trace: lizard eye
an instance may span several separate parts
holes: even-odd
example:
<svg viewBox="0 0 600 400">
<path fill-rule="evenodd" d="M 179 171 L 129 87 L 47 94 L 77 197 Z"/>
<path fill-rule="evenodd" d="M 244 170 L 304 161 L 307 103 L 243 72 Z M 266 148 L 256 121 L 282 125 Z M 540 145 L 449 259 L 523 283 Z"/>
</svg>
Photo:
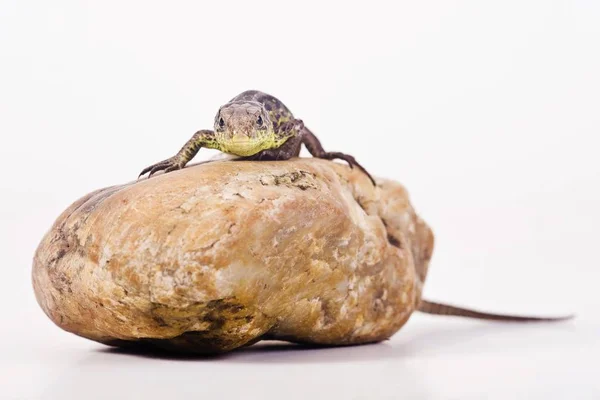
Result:
<svg viewBox="0 0 600 400">
<path fill-rule="evenodd" d="M 224 120 L 222 119 L 224 118 L 220 118 L 219 120 L 219 124 L 220 128 L 224 128 L 225 124 Z"/>
<path fill-rule="evenodd" d="M 263 121 L 261 116 L 259 116 L 256 122 L 259 127 L 263 125 Z"/>
</svg>

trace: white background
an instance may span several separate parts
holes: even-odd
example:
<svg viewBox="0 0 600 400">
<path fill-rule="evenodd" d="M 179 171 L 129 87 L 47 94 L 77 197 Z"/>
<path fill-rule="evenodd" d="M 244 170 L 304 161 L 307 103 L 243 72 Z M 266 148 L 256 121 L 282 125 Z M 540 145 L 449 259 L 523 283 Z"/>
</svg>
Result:
<svg viewBox="0 0 600 400">
<path fill-rule="evenodd" d="M 600 3 L 596 1 L 373 1 L 364 2 L 207 1 L 44 1 L 0 0 L 0 237 L 2 260 L 0 287 L 0 399 L 242 398 L 331 399 L 598 399 L 600 346 L 598 227 L 600 222 Z M 260 89 L 281 98 L 321 139 L 327 149 L 351 153 L 374 174 L 396 179 L 407 185 L 416 208 L 435 230 L 437 242 L 425 292 L 428 298 L 492 311 L 549 315 L 577 312 L 577 320 L 564 324 L 514 325 L 417 315 L 388 342 L 372 346 L 323 350 L 291 350 L 287 347 L 257 346 L 221 359 L 159 359 L 119 353 L 64 332 L 51 323 L 36 304 L 30 282 L 31 260 L 38 242 L 60 212 L 80 196 L 94 189 L 134 179 L 143 167 L 173 155 L 195 130 L 211 127 L 216 108 L 245 89 Z M 212 151 L 201 151 L 197 159 L 213 157 Z"/>
</svg>

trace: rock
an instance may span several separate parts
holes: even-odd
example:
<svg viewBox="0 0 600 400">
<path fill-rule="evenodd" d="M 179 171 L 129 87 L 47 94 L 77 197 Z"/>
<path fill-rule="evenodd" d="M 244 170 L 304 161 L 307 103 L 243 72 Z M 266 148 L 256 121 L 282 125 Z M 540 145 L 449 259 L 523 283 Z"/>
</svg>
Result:
<svg viewBox="0 0 600 400">
<path fill-rule="evenodd" d="M 46 314 L 62 329 L 98 342 L 118 346 L 146 344 L 187 352 L 210 353 L 228 351 L 266 338 L 331 346 L 375 342 L 389 338 L 405 323 L 418 304 L 433 246 L 433 236 L 427 225 L 415 214 L 404 188 L 395 182 L 380 179 L 376 189 L 360 171 L 329 161 L 311 158 L 279 162 L 222 161 L 203 164 L 136 182 L 102 189 L 84 196 L 62 213 L 39 245 L 33 261 L 33 285 L 38 302 Z"/>
</svg>

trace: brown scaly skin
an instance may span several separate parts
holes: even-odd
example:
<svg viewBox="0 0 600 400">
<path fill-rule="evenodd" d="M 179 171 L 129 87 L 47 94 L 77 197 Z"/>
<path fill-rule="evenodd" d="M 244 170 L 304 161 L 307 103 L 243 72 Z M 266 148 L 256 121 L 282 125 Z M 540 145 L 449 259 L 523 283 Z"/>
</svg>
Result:
<svg viewBox="0 0 600 400">
<path fill-rule="evenodd" d="M 243 92 L 221 107 L 215 117 L 214 130 L 200 130 L 187 142 L 175 156 L 145 168 L 139 176 L 149 173 L 149 177 L 161 170 L 168 172 L 183 168 L 196 154 L 201 147 L 216 149 L 223 152 L 239 156 L 244 160 L 285 160 L 299 156 L 302 143 L 314 157 L 332 160 L 339 159 L 346 161 L 352 167 L 356 166 L 367 175 L 375 186 L 375 181 L 371 176 L 352 156 L 343 153 L 325 151 L 317 137 L 303 124 L 302 120 L 296 119 L 286 106 L 274 97 L 259 91 L 252 90 Z"/>
</svg>

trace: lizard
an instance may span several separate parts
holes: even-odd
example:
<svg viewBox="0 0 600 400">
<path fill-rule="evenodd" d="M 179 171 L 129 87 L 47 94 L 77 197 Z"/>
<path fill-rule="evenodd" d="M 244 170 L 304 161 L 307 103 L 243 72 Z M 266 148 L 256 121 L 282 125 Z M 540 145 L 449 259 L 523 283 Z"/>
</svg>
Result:
<svg viewBox="0 0 600 400">
<path fill-rule="evenodd" d="M 344 153 L 325 151 L 318 138 L 306 127 L 301 119 L 297 119 L 283 103 L 275 97 L 257 90 L 249 90 L 241 93 L 219 108 L 214 120 L 214 130 L 198 130 L 178 152 L 175 156 L 144 168 L 137 179 L 147 173 L 149 177 L 161 170 L 166 173 L 181 169 L 196 155 L 200 148 L 208 148 L 241 157 L 240 160 L 286 160 L 298 156 L 303 144 L 313 157 L 331 160 L 340 159 L 348 163 L 351 168 L 356 167 L 366 174 L 375 187 L 376 181 L 356 160 L 353 156 Z"/>
</svg>

